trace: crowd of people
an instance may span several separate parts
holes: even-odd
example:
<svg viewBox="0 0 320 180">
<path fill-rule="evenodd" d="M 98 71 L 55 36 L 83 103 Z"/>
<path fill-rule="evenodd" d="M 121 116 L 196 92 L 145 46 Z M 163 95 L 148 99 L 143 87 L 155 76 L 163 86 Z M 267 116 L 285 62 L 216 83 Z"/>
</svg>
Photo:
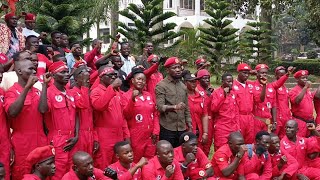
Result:
<svg viewBox="0 0 320 180">
<path fill-rule="evenodd" d="M 155 180 L 241 179 L 256 180 L 281 179 L 320 180 L 320 172 L 320 122 L 320 87 L 311 93 L 307 70 L 296 71 L 294 67 L 277 67 L 274 71 L 275 80 L 270 81 L 268 64 L 259 64 L 253 69 L 247 63 L 240 63 L 237 67 L 237 77 L 227 72 L 221 76 L 221 86 L 213 88 L 210 82 L 210 64 L 203 55 L 194 62 L 196 72 L 192 73 L 186 68 L 192 64 L 177 57 L 160 57 L 153 52 L 154 48 L 151 42 L 145 43 L 144 54 L 135 59 L 131 53 L 130 44 L 126 42 L 119 43 L 120 36 L 116 37 L 110 52 L 106 56 L 101 53 L 102 41 L 95 39 L 92 43 L 92 50 L 82 55 L 82 47 L 80 42 L 75 42 L 69 45 L 68 35 L 57 31 L 51 32 L 51 44 L 46 44 L 46 33 L 35 33 L 35 15 L 27 12 L 24 17 L 25 29 L 17 28 L 19 18 L 13 13 L 5 14 L 5 23 L 0 25 L 0 146 L 0 179 L 9 180 L 62 180 L 112 179 L 127 180 Z M 291 75 L 297 80 L 296 86 L 290 90 L 286 88 L 285 83 Z M 165 76 L 159 71 L 162 66 L 165 70 Z M 207 158 L 214 148 L 212 159 Z"/>
</svg>

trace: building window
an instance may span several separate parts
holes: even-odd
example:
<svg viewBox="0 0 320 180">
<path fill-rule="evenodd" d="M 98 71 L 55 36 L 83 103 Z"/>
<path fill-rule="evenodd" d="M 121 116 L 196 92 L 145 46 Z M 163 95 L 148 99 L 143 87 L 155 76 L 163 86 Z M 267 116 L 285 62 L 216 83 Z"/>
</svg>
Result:
<svg viewBox="0 0 320 180">
<path fill-rule="evenodd" d="M 205 0 L 200 0 L 200 8 L 201 10 L 205 10 Z"/>
<path fill-rule="evenodd" d="M 180 0 L 180 4 L 181 8 L 186 9 L 192 9 L 193 11 L 194 7 L 194 0 Z"/>
<path fill-rule="evenodd" d="M 110 28 L 102 28 L 104 29 L 100 29 L 100 36 L 104 44 L 109 44 L 110 42 L 110 37 L 109 39 L 110 33 Z"/>
<path fill-rule="evenodd" d="M 135 27 L 135 23 L 128 23 L 128 26 L 133 27 Z"/>
<path fill-rule="evenodd" d="M 173 6 L 173 0 L 168 0 L 167 8 L 168 6 L 168 8 L 172 8 Z"/>
</svg>

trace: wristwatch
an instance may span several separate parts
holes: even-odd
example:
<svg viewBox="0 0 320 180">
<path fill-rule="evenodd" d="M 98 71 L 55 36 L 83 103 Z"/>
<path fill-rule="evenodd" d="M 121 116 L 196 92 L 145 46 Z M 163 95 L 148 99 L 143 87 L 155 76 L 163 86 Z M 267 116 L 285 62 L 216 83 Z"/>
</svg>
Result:
<svg viewBox="0 0 320 180">
<path fill-rule="evenodd" d="M 242 155 L 238 152 L 236 155 L 236 157 L 238 157 L 240 159 L 244 156 Z"/>
</svg>

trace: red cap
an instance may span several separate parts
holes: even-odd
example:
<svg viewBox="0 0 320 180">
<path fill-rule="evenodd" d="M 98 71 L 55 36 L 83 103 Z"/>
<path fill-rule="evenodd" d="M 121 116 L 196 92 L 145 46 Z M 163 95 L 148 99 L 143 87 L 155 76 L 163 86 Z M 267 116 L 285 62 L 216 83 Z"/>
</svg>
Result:
<svg viewBox="0 0 320 180">
<path fill-rule="evenodd" d="M 5 21 L 7 21 L 16 15 L 14 14 L 16 13 L 11 12 L 5 15 Z"/>
<path fill-rule="evenodd" d="M 74 68 L 79 68 L 77 67 L 85 65 L 87 64 L 83 61 L 79 61 L 75 63 L 73 67 Z"/>
<path fill-rule="evenodd" d="M 115 72 L 114 68 L 110 67 L 111 66 L 106 66 L 103 70 L 99 75 L 101 77 L 104 75 L 114 73 Z"/>
<path fill-rule="evenodd" d="M 302 76 L 309 75 L 309 72 L 306 70 L 300 70 L 298 71 L 294 74 L 294 78 L 300 78 Z"/>
<path fill-rule="evenodd" d="M 286 68 L 282 66 L 278 66 L 275 70 L 275 72 L 276 72 L 280 70 L 286 70 Z"/>
<path fill-rule="evenodd" d="M 152 59 L 157 58 L 158 58 L 158 56 L 153 54 L 151 55 L 147 58 L 147 62 L 150 62 Z"/>
<path fill-rule="evenodd" d="M 203 69 L 202 69 L 197 72 L 197 77 L 198 79 L 203 77 L 204 76 L 210 76 L 210 73 L 207 71 L 209 70 Z"/>
<path fill-rule="evenodd" d="M 255 68 L 255 70 L 259 71 L 261 69 L 269 69 L 269 67 L 265 64 L 258 64 Z"/>
<path fill-rule="evenodd" d="M 199 65 L 201 63 L 205 63 L 206 61 L 207 60 L 200 58 L 202 59 L 197 59 L 195 62 L 196 65 Z"/>
<path fill-rule="evenodd" d="M 59 61 L 52 63 L 49 68 L 49 72 L 52 73 L 58 73 L 64 70 L 68 69 L 68 68 L 63 61 Z"/>
<path fill-rule="evenodd" d="M 36 164 L 44 161 L 55 156 L 55 150 L 53 146 L 52 145 L 48 145 L 48 146 L 39 147 L 30 152 L 26 159 L 26 161 L 31 167 Z"/>
<path fill-rule="evenodd" d="M 191 170 L 189 177 L 190 175 L 190 179 L 195 180 L 201 179 L 205 177 L 207 176 L 205 175 L 207 175 L 205 170 L 202 168 L 198 168 Z"/>
<path fill-rule="evenodd" d="M 176 64 L 181 64 L 180 60 L 176 57 L 171 57 L 167 59 L 164 65 L 165 68 L 166 66 L 166 68 Z"/>
<path fill-rule="evenodd" d="M 250 72 L 251 68 L 248 64 L 244 63 L 240 63 L 237 67 L 237 71 L 240 72 L 238 71 L 249 70 Z"/>
<path fill-rule="evenodd" d="M 25 17 L 25 21 L 32 21 L 30 22 L 35 21 L 36 21 L 36 15 L 35 15 L 31 13 L 26 13 Z"/>
<path fill-rule="evenodd" d="M 9 59 L 8 58 L 5 54 L 1 53 L 0 54 L 0 64 L 4 64 L 4 63 L 8 62 Z"/>
</svg>

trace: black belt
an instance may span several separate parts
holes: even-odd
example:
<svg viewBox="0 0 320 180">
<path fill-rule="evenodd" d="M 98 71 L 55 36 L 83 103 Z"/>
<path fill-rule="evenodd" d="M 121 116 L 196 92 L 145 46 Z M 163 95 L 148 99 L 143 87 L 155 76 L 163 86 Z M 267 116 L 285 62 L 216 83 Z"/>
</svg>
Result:
<svg viewBox="0 0 320 180">
<path fill-rule="evenodd" d="M 315 120 L 313 119 L 309 119 L 307 120 L 298 116 L 293 115 L 293 117 L 303 121 L 307 123 L 315 123 Z"/>
</svg>

